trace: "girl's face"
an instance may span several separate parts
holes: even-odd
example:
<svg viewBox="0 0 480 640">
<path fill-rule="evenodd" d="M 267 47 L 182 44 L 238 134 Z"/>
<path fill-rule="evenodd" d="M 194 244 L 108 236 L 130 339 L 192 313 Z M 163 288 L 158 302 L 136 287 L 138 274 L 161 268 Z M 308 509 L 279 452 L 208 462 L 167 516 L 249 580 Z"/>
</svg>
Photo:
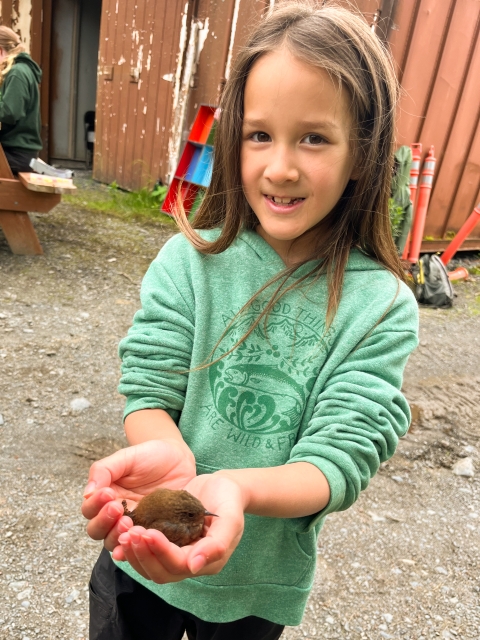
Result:
<svg viewBox="0 0 480 640">
<path fill-rule="evenodd" d="M 246 82 L 244 102 L 243 140 L 241 154 L 241 170 L 244 193 L 259 222 L 257 231 L 279 254 L 288 265 L 297 262 L 308 256 L 313 236 L 305 233 L 323 219 L 339 200 L 349 180 L 355 178 L 355 162 L 350 143 L 351 121 L 346 92 L 333 83 L 327 72 L 301 61 L 284 48 L 261 57 L 253 66 Z M 293 240 L 299 239 L 290 252 Z"/>
</svg>

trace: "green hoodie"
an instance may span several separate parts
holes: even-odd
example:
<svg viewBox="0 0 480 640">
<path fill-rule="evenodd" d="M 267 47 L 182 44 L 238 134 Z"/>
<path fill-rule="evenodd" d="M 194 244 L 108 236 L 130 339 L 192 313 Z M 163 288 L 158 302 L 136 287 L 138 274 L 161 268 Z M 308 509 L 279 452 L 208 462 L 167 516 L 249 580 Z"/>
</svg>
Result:
<svg viewBox="0 0 480 640">
<path fill-rule="evenodd" d="M 322 512 L 304 518 L 286 519 L 247 515 L 243 537 L 228 563 L 219 574 L 160 585 L 141 578 L 126 561 L 120 568 L 169 603 L 206 621 L 226 622 L 253 615 L 284 625 L 299 625 L 314 580 L 317 536 L 327 513 L 348 509 L 378 470 L 380 463 L 391 457 L 410 423 L 409 407 L 400 390 L 405 362 L 417 343 L 418 307 L 408 287 L 358 250 L 352 251 L 347 267 L 342 298 L 333 324 L 325 330 L 327 291 L 325 276 L 287 294 L 271 309 L 266 328 L 262 322 L 240 346 L 207 369 L 182 373 L 228 351 L 246 331 L 273 291 L 269 289 L 240 316 L 235 315 L 257 290 L 285 267 L 280 257 L 257 233 L 245 230 L 223 254 L 205 256 L 195 250 L 181 234 L 166 244 L 144 277 L 141 294 L 142 309 L 136 313 L 131 329 L 119 348 L 123 363 L 119 391 L 127 397 L 125 415 L 145 408 L 163 408 L 176 420 L 184 438 L 195 455 L 199 475 L 225 468 L 268 467 L 306 461 L 318 467 L 330 482 L 331 500 Z M 211 240 L 218 232 L 209 230 L 201 234 Z M 301 274 L 312 268 L 311 262 L 300 269 Z"/>
<path fill-rule="evenodd" d="M 6 148 L 11 148 L 37 151 L 42 149 L 41 134 L 41 125 L 39 103 L 39 90 L 38 85 L 41 81 L 42 71 L 27 53 L 21 53 L 16 56 L 14 64 L 7 74 L 3 83 L 0 87 L 0 144 Z"/>
</svg>

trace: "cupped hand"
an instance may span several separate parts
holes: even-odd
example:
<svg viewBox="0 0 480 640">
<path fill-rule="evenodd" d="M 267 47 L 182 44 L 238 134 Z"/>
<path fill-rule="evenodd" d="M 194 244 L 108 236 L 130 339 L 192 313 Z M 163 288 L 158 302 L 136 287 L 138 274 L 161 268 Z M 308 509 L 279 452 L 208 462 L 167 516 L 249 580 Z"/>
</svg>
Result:
<svg viewBox="0 0 480 640">
<path fill-rule="evenodd" d="M 82 513 L 90 521 L 87 526 L 87 533 L 95 540 L 104 539 L 106 549 L 113 550 L 118 543 L 118 536 L 132 527 L 132 521 L 124 513 L 121 501 L 126 500 L 131 510 L 146 495 L 158 488 L 183 489 L 196 475 L 195 459 L 188 447 L 177 440 L 152 440 L 123 449 L 93 464 L 90 469 L 88 483 L 85 489 Z"/>
<path fill-rule="evenodd" d="M 209 575 L 219 573 L 229 559 L 242 537 L 244 526 L 244 511 L 247 501 L 239 485 L 231 478 L 216 474 L 196 476 L 184 488 L 199 499 L 208 511 L 215 513 L 219 517 L 207 516 L 205 520 L 204 537 L 191 545 L 179 547 L 172 543 L 159 531 L 136 526 L 121 534 L 118 539 L 119 545 L 113 550 L 113 559 L 120 561 L 127 560 L 136 571 L 146 578 L 160 584 L 178 581 L 200 575 Z"/>
</svg>

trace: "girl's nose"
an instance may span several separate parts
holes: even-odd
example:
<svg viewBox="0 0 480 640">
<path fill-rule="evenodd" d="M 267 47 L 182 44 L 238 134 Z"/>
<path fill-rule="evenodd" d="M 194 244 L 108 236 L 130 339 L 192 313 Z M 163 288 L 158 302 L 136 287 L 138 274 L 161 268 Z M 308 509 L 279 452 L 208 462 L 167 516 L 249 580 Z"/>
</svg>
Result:
<svg viewBox="0 0 480 640">
<path fill-rule="evenodd" d="M 264 177 L 274 184 L 281 184 L 285 182 L 296 182 L 299 178 L 299 170 L 295 162 L 294 155 L 288 149 L 276 147 L 277 148 L 273 148 L 264 171 Z"/>
</svg>

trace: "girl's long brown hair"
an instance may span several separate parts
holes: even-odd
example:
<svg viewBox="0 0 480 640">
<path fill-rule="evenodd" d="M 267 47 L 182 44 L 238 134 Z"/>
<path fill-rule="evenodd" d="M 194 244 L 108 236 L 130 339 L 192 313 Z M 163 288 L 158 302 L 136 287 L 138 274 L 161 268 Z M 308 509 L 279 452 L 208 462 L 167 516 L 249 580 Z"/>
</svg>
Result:
<svg viewBox="0 0 480 640">
<path fill-rule="evenodd" d="M 7 55 L 4 60 L 0 63 L 0 86 L 2 85 L 8 72 L 9 72 L 14 63 L 16 56 L 20 53 L 25 51 L 25 47 L 21 42 L 20 37 L 11 29 L 5 26 L 0 26 L 0 48 L 4 49 L 7 53 Z"/>
<path fill-rule="evenodd" d="M 240 313 L 265 289 L 276 285 L 269 303 L 243 338 L 250 334 L 262 319 L 266 319 L 272 307 L 286 292 L 315 277 L 326 274 L 328 283 L 327 327 L 331 324 L 340 301 L 345 268 L 351 249 L 357 247 L 403 281 L 405 276 L 392 236 L 388 209 L 394 150 L 395 115 L 398 87 L 392 62 L 389 54 L 361 16 L 328 2 L 322 5 L 306 0 L 287 1 L 279 5 L 260 22 L 236 60 L 221 99 L 221 117 L 218 123 L 215 140 L 215 154 L 211 183 L 193 222 L 189 223 L 182 205 L 178 203 L 177 221 L 180 228 L 194 247 L 203 254 L 217 254 L 226 250 L 242 229 L 256 229 L 258 219 L 246 200 L 242 187 L 240 162 L 245 86 L 251 68 L 261 56 L 284 47 L 301 60 L 327 71 L 349 99 L 353 123 L 352 150 L 357 160 L 358 178 L 349 182 L 340 200 L 328 216 L 315 227 L 311 253 L 302 264 L 312 260 L 317 261 L 303 278 L 292 278 L 300 264 L 287 268 L 255 294 Z M 210 242 L 200 236 L 196 230 L 221 228 L 218 239 Z"/>
</svg>

